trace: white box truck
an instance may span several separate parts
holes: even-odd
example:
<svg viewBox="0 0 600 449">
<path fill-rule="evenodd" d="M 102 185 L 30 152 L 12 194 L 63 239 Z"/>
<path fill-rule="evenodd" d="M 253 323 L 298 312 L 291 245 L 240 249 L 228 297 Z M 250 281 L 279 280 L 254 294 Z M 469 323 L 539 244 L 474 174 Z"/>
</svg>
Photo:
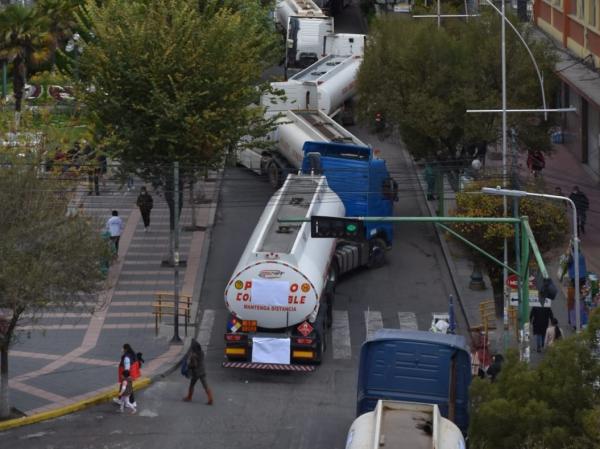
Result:
<svg viewBox="0 0 600 449">
<path fill-rule="evenodd" d="M 334 19 L 325 15 L 318 5 L 311 0 L 280 0 L 276 3 L 274 15 L 276 26 L 284 36 L 286 49 L 284 67 L 286 76 L 310 65 L 317 61 L 322 55 L 325 37 L 334 33 Z"/>
</svg>

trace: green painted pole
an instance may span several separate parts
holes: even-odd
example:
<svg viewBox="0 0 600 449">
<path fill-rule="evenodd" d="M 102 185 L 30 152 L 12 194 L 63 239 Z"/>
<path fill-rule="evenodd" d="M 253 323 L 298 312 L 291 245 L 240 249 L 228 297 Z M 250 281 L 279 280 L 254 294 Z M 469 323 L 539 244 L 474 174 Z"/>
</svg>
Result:
<svg viewBox="0 0 600 449">
<path fill-rule="evenodd" d="M 520 329 L 523 330 L 525 325 L 529 320 L 529 268 L 530 246 L 530 242 L 527 230 L 528 226 L 528 217 L 521 217 L 521 259 L 520 263 L 521 267 L 521 273 L 520 278 L 521 290 L 520 294 L 521 300 L 519 305 L 520 317 Z"/>
<path fill-rule="evenodd" d="M 366 222 L 431 222 L 435 223 L 454 222 L 487 223 L 520 223 L 519 218 L 505 217 L 462 217 L 458 216 L 448 217 L 443 216 L 439 217 L 423 217 L 343 217 L 344 219 L 361 221 Z M 277 219 L 279 223 L 291 223 L 310 222 L 312 218 L 308 217 L 285 217 Z"/>
</svg>

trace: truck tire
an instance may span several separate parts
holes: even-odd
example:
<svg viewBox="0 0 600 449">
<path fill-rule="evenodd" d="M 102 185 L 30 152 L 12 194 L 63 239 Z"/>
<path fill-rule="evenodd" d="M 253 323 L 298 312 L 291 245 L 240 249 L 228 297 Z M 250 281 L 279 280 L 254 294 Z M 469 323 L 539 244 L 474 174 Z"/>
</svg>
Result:
<svg viewBox="0 0 600 449">
<path fill-rule="evenodd" d="M 333 292 L 329 292 L 325 294 L 326 307 L 325 324 L 327 329 L 330 329 L 332 327 L 333 315 L 333 310 L 334 294 Z"/>
<path fill-rule="evenodd" d="M 323 359 L 323 355 L 327 349 L 326 336 L 327 338 L 327 329 L 323 319 L 318 319 L 316 323 L 316 327 L 319 331 L 317 349 L 317 354 L 315 362 L 317 364 L 321 364 Z"/>
<path fill-rule="evenodd" d="M 382 267 L 385 263 L 385 252 L 387 246 L 385 242 L 382 238 L 377 237 L 372 239 L 369 243 L 369 249 L 370 249 L 368 266 L 371 268 L 378 268 Z"/>
<path fill-rule="evenodd" d="M 277 164 L 272 159 L 267 168 L 267 174 L 269 182 L 274 189 L 277 189 L 281 187 L 281 171 Z"/>
</svg>

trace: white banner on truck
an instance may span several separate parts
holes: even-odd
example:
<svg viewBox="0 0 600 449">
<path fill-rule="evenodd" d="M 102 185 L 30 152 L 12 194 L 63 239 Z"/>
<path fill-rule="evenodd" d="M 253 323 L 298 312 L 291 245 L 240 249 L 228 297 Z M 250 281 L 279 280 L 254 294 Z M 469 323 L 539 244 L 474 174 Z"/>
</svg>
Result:
<svg viewBox="0 0 600 449">
<path fill-rule="evenodd" d="M 290 364 L 290 338 L 277 338 L 253 337 L 252 358 L 252 363 L 265 363 Z"/>
<path fill-rule="evenodd" d="M 290 293 L 290 283 L 287 281 L 252 279 L 251 296 L 251 300 L 253 304 L 271 306 L 288 306 L 288 297 Z"/>
</svg>

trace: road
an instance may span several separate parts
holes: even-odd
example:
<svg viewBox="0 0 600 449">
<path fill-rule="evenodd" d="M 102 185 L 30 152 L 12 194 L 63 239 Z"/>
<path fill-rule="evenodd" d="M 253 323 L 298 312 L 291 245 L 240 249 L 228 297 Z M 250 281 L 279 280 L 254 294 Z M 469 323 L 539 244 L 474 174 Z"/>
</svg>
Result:
<svg viewBox="0 0 600 449">
<path fill-rule="evenodd" d="M 221 368 L 226 314 L 223 303 L 223 289 L 272 191 L 266 181 L 240 168 L 233 168 L 226 171 L 220 196 L 220 203 L 201 297 L 199 339 L 207 349 L 208 380 L 214 390 L 215 402 L 213 406 L 204 405 L 204 392 L 198 391 L 192 404 L 180 401 L 186 390 L 186 380 L 176 371 L 138 394 L 139 412 L 136 416 L 120 415 L 113 404 L 103 404 L 59 419 L 9 431 L 2 435 L 2 445 L 13 449 L 94 448 L 211 448 L 232 447 L 243 449 L 274 447 L 290 449 L 344 448 L 347 429 L 354 418 L 357 369 L 360 346 L 369 333 L 380 327 L 429 329 L 432 311 L 446 311 L 448 294 L 452 293 L 448 274 L 431 224 L 398 224 L 393 248 L 388 255 L 388 265 L 376 270 L 360 270 L 342 279 L 338 286 L 334 311 L 334 325 L 323 364 L 312 374 L 286 373 L 262 373 Z M 424 215 L 423 195 L 418 189 L 412 166 L 397 144 L 389 141 L 381 142 L 360 128 L 352 128 L 352 132 L 382 151 L 400 187 L 400 198 L 395 211 L 398 216 Z M 336 30 L 357 32 L 362 25 L 353 10 L 336 19 Z"/>
</svg>

